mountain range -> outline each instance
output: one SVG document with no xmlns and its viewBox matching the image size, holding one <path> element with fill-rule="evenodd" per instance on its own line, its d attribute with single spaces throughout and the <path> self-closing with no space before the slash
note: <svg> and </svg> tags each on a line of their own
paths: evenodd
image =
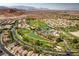
<svg viewBox="0 0 79 59">
<path fill-rule="evenodd" d="M 14 9 L 15 7 L 15 9 L 24 10 L 30 11 L 35 10 L 50 10 L 47 8 L 37 8 L 30 6 L 0 6 L 0 9 L 6 9 L 10 8 Z"/>
</svg>

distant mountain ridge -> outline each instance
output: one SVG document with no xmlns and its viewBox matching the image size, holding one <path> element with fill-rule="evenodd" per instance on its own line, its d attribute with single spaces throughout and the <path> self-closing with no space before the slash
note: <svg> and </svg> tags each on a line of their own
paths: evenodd
<svg viewBox="0 0 79 59">
<path fill-rule="evenodd" d="M 22 10 L 28 11 L 37 10 L 49 10 L 62 11 L 79 11 L 79 10 L 69 10 L 71 9 L 67 10 L 68 9 L 64 10 L 58 10 L 46 8 L 40 8 L 42 7 L 38 8 L 30 6 L 25 6 L 19 5 L 21 6 L 0 6 L 0 9 L 8 9 L 9 8 Z"/>
<path fill-rule="evenodd" d="M 8 7 L 4 6 L 0 6 L 0 9 L 8 9 Z"/>
<path fill-rule="evenodd" d="M 0 6 L 0 9 L 6 9 L 10 8 L 14 9 L 15 7 L 15 9 L 24 10 L 30 11 L 35 10 L 50 10 L 47 8 L 37 8 L 30 6 Z"/>
<path fill-rule="evenodd" d="M 24 10 L 36 10 L 37 8 L 29 6 L 9 6 L 9 8 L 14 8 Z"/>
</svg>

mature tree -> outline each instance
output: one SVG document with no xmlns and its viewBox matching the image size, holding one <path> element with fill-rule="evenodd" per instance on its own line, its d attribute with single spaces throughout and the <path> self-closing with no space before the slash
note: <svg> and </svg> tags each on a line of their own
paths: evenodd
<svg viewBox="0 0 79 59">
<path fill-rule="evenodd" d="M 74 38 L 73 43 L 78 43 L 78 41 L 79 40 L 75 39 Z"/>
<path fill-rule="evenodd" d="M 62 42 L 64 40 L 62 38 L 58 38 L 57 37 L 56 42 Z"/>
</svg>

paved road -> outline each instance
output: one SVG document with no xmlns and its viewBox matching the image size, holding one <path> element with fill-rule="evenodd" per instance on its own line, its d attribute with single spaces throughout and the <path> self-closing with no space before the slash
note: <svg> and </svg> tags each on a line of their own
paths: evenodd
<svg viewBox="0 0 79 59">
<path fill-rule="evenodd" d="M 3 52 L 3 57 L 4 55 L 6 56 L 10 55 L 8 56 L 15 56 L 7 50 L 2 43 L 2 39 L 1 41 L 2 37 L 2 33 L 0 31 L 0 48 Z"/>
</svg>

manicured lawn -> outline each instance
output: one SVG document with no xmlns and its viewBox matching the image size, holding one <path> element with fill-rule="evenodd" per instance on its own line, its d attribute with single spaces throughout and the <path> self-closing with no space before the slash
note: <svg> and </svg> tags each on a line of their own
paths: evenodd
<svg viewBox="0 0 79 59">
<path fill-rule="evenodd" d="M 47 24 L 42 21 L 38 20 L 29 20 L 27 21 L 29 25 L 35 27 L 36 28 L 40 28 L 44 30 L 47 30 L 51 28 L 47 25 Z"/>
<path fill-rule="evenodd" d="M 45 47 L 52 47 L 53 42 L 51 42 L 38 35 L 37 33 L 32 31 L 33 30 L 25 29 L 19 29 L 17 30 L 19 34 L 19 36 L 20 34 L 25 42 L 29 42 L 31 44 L 40 46 Z"/>
</svg>

